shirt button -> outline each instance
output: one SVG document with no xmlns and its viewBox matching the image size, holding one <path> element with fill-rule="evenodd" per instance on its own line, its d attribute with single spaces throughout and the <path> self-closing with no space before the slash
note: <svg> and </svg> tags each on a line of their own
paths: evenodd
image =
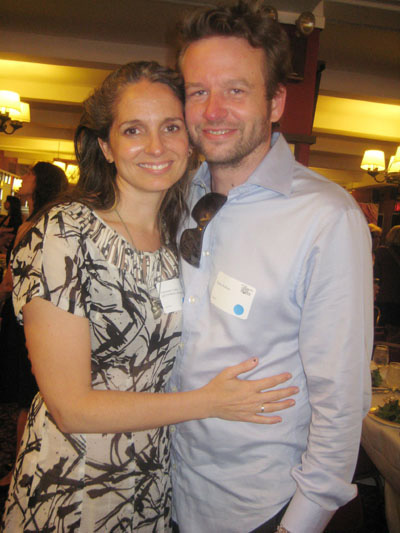
<svg viewBox="0 0 400 533">
<path fill-rule="evenodd" d="M 172 392 L 177 392 L 178 390 L 176 386 L 174 386 L 171 388 Z"/>
<path fill-rule="evenodd" d="M 179 348 L 182 349 L 184 348 L 184 342 L 180 342 L 179 344 Z"/>
<path fill-rule="evenodd" d="M 173 433 L 176 431 L 176 427 L 173 425 L 171 425 L 170 428 L 170 432 Z"/>
<path fill-rule="evenodd" d="M 196 297 L 192 296 L 190 297 L 189 298 L 189 303 L 192 303 L 190 304 L 196 303 L 197 299 Z"/>
<path fill-rule="evenodd" d="M 203 255 L 205 256 L 209 256 L 210 254 L 211 253 L 207 250 L 205 251 L 203 251 Z"/>
</svg>

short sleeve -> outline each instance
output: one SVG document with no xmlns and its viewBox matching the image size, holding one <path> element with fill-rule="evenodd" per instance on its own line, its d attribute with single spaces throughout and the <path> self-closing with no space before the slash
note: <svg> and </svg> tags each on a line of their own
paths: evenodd
<svg viewBox="0 0 400 533">
<path fill-rule="evenodd" d="M 13 254 L 12 266 L 13 272 L 13 300 L 16 317 L 22 323 L 22 308 L 34 298 L 39 297 L 44 299 L 63 310 L 79 316 L 88 316 L 88 290 L 89 280 L 86 276 L 84 267 L 84 243 L 79 223 L 68 214 L 68 210 L 56 207 L 42 217 L 26 234 L 16 248 Z"/>
</svg>

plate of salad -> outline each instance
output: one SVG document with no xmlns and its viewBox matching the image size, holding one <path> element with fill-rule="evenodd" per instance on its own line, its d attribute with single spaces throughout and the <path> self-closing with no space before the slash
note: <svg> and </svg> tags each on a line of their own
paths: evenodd
<svg viewBox="0 0 400 533">
<path fill-rule="evenodd" d="M 371 408 L 368 414 L 372 418 L 378 422 L 387 425 L 397 428 L 400 428 L 400 402 L 398 398 L 391 397 L 386 399 L 383 404 Z"/>
</svg>

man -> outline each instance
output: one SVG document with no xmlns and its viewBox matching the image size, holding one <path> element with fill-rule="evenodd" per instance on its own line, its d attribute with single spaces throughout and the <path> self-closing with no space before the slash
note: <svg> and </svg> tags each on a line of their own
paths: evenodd
<svg viewBox="0 0 400 533">
<path fill-rule="evenodd" d="M 284 110 L 286 92 L 284 85 L 288 68 L 288 44 L 282 29 L 268 16 L 261 2 L 240 2 L 236 6 L 216 8 L 195 16 L 183 29 L 184 44 L 179 62 L 186 86 L 186 118 L 192 142 L 206 158 L 193 180 L 190 205 L 195 206 L 181 236 L 182 274 L 185 292 L 183 337 L 171 383 L 172 390 L 188 390 L 203 385 L 221 369 L 255 354 L 261 360 L 256 370 L 248 375 L 249 379 L 290 371 L 293 384 L 301 387 L 294 407 L 282 412 L 282 422 L 272 425 L 227 422 L 215 419 L 193 421 L 173 426 L 172 473 L 174 496 L 174 516 L 182 533 L 229 533 L 266 532 L 321 533 L 337 508 L 356 496 L 356 488 L 351 483 L 358 452 L 362 419 L 369 406 L 370 392 L 369 364 L 373 333 L 371 243 L 367 223 L 353 199 L 339 187 L 297 163 L 281 134 L 271 134 L 271 124 L 279 120 Z"/>
</svg>

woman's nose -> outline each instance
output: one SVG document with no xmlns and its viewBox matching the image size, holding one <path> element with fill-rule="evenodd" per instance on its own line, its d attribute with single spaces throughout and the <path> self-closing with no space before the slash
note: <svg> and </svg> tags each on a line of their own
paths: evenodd
<svg viewBox="0 0 400 533">
<path fill-rule="evenodd" d="M 164 146 L 163 141 L 159 133 L 151 133 L 148 138 L 148 142 L 146 148 L 146 152 L 150 154 L 157 155 L 161 154 L 164 150 Z"/>
</svg>

